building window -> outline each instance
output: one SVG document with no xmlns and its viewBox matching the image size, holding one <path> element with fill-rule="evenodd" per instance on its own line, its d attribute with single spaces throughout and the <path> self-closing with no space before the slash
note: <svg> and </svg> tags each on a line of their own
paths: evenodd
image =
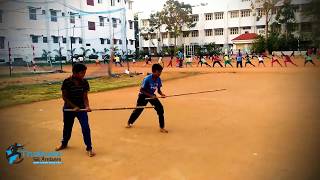
<svg viewBox="0 0 320 180">
<path fill-rule="evenodd" d="M 0 36 L 0 49 L 4 49 L 5 47 L 5 37 Z"/>
<path fill-rule="evenodd" d="M 130 40 L 130 45 L 133 45 L 134 44 L 134 40 Z"/>
<path fill-rule="evenodd" d="M 0 23 L 4 22 L 3 21 L 3 12 L 4 11 L 0 10 Z"/>
<path fill-rule="evenodd" d="M 98 4 L 102 4 L 102 0 L 98 0 Z"/>
<path fill-rule="evenodd" d="M 46 13 L 46 11 L 44 10 L 42 10 L 42 15 L 45 15 Z"/>
<path fill-rule="evenodd" d="M 133 29 L 133 21 L 129 21 L 129 28 L 132 29 Z"/>
<path fill-rule="evenodd" d="M 105 43 L 105 39 L 101 38 L 100 39 L 100 43 L 103 44 Z"/>
<path fill-rule="evenodd" d="M 95 30 L 95 22 L 92 22 L 88 21 L 88 29 L 91 30 Z"/>
<path fill-rule="evenodd" d="M 52 10 L 50 11 L 51 15 L 51 21 L 53 22 L 57 22 L 57 11 L 56 10 Z"/>
<path fill-rule="evenodd" d="M 168 38 L 168 33 L 162 33 L 162 38 L 164 39 Z"/>
<path fill-rule="evenodd" d="M 251 30 L 251 27 L 249 26 L 245 26 L 247 27 L 242 27 L 243 30 Z M 245 31 L 245 33 L 249 33 L 249 31 Z"/>
<path fill-rule="evenodd" d="M 223 35 L 223 29 L 217 29 L 213 30 L 215 31 L 215 36 L 218 36 Z"/>
<path fill-rule="evenodd" d="M 191 31 L 191 36 L 194 37 L 198 37 L 199 36 L 199 32 L 197 30 L 195 31 Z"/>
<path fill-rule="evenodd" d="M 99 17 L 99 22 L 100 26 L 104 26 L 104 17 L 100 16 Z"/>
<path fill-rule="evenodd" d="M 119 40 L 119 44 L 121 45 L 122 44 L 122 40 Z"/>
<path fill-rule="evenodd" d="M 199 21 L 199 15 L 193 15 L 192 18 L 193 22 L 195 22 Z"/>
<path fill-rule="evenodd" d="M 79 44 L 82 44 L 83 40 L 82 42 L 82 38 L 79 38 Z"/>
<path fill-rule="evenodd" d="M 212 20 L 213 18 L 213 14 L 211 13 L 207 14 L 205 14 L 205 20 Z"/>
<path fill-rule="evenodd" d="M 74 44 L 76 43 L 76 38 L 74 37 L 70 37 L 71 43 Z"/>
<path fill-rule="evenodd" d="M 75 24 L 75 17 L 74 13 L 71 13 L 70 11 L 70 22 L 71 24 Z"/>
<path fill-rule="evenodd" d="M 156 39 L 156 35 L 157 34 L 154 33 L 150 34 L 151 39 Z"/>
<path fill-rule="evenodd" d="M 107 44 L 110 44 L 111 43 L 110 39 L 107 39 Z"/>
<path fill-rule="evenodd" d="M 265 15 L 265 11 L 262 9 L 258 9 L 257 11 L 258 13 L 259 18 L 260 17 Z"/>
<path fill-rule="evenodd" d="M 92 45 L 88 43 L 88 44 L 85 45 L 88 46 L 88 47 Z"/>
<path fill-rule="evenodd" d="M 251 13 L 251 11 L 249 10 L 242 10 L 241 13 L 241 17 L 249 17 Z"/>
<path fill-rule="evenodd" d="M 112 18 L 112 20 L 113 28 L 117 28 L 117 22 L 116 18 Z"/>
<path fill-rule="evenodd" d="M 87 5 L 94 6 L 94 0 L 87 0 Z"/>
<path fill-rule="evenodd" d="M 238 18 L 239 16 L 239 11 L 231 11 L 230 16 L 232 18 Z"/>
<path fill-rule="evenodd" d="M 113 44 L 117 44 L 117 39 L 113 39 Z"/>
<path fill-rule="evenodd" d="M 32 20 L 37 20 L 36 13 L 36 8 L 32 7 L 29 7 L 29 19 Z"/>
<path fill-rule="evenodd" d="M 38 43 L 38 36 L 32 35 L 31 34 L 32 42 L 33 43 Z"/>
<path fill-rule="evenodd" d="M 206 29 L 205 32 L 205 36 L 212 36 L 213 34 L 213 30 L 211 29 Z"/>
<path fill-rule="evenodd" d="M 43 37 L 43 43 L 48 43 L 48 41 L 47 37 Z"/>
<path fill-rule="evenodd" d="M 59 40 L 57 36 L 52 36 L 53 40 L 53 43 L 58 43 Z"/>
<path fill-rule="evenodd" d="M 258 29 L 265 29 L 265 25 L 260 25 L 256 26 L 257 28 Z"/>
<path fill-rule="evenodd" d="M 174 38 L 175 37 L 175 33 L 174 32 L 170 32 L 169 36 L 171 37 L 169 38 Z"/>
<path fill-rule="evenodd" d="M 239 32 L 238 28 L 230 28 L 230 34 L 233 35 L 240 33 Z"/>
<path fill-rule="evenodd" d="M 190 32 L 188 31 L 184 31 L 183 33 L 183 37 L 189 37 Z"/>
<path fill-rule="evenodd" d="M 66 38 L 62 38 L 63 43 L 65 44 L 67 41 L 67 39 Z"/>
<path fill-rule="evenodd" d="M 217 12 L 216 14 L 215 12 L 215 18 L 216 20 L 223 19 L 223 14 L 225 13 L 221 12 Z"/>
<path fill-rule="evenodd" d="M 142 23 L 144 27 L 148 26 L 148 20 L 143 20 Z"/>
<path fill-rule="evenodd" d="M 115 0 L 110 0 L 111 4 L 111 6 L 115 6 Z"/>
</svg>

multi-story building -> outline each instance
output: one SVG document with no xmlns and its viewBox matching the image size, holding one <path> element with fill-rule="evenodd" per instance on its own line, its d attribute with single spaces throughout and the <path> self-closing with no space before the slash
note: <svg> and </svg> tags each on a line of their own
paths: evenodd
<svg viewBox="0 0 320 180">
<path fill-rule="evenodd" d="M 195 27 L 189 28 L 184 28 L 181 36 L 177 38 L 177 45 L 180 46 L 185 45 L 189 49 L 194 45 L 203 45 L 211 43 L 215 43 L 225 48 L 238 49 L 234 44 L 233 40 L 242 34 L 248 33 L 265 35 L 266 16 L 262 10 L 262 4 L 254 0 L 225 0 L 221 1 L 208 1 L 208 3 L 195 6 L 192 6 L 192 13 L 193 20 L 196 24 Z M 166 30 L 164 25 L 162 26 L 160 31 L 155 31 L 151 33 L 147 31 L 149 24 L 149 14 L 144 14 L 140 16 L 139 24 L 140 30 L 140 49 L 149 50 L 153 53 L 159 52 L 160 47 L 170 47 L 174 46 L 174 36 Z M 294 8 L 296 21 L 295 32 L 298 37 L 300 31 L 311 31 L 311 24 L 307 18 L 303 18 L 301 14 L 302 9 L 307 2 L 306 0 L 292 0 L 291 3 Z M 269 25 L 271 25 L 275 20 L 276 13 L 278 8 L 283 5 L 283 1 L 279 1 L 276 5 L 276 8 L 269 15 L 271 18 Z M 250 51 L 250 46 L 243 46 L 240 48 L 244 51 Z"/>
<path fill-rule="evenodd" d="M 112 46 L 120 53 L 131 53 L 135 51 L 134 22 L 134 18 L 132 8 L 133 0 L 22 0 L 0 1 L 0 58 L 2 62 L 8 62 L 9 58 L 9 47 L 10 49 L 10 58 L 12 61 L 17 60 L 30 61 L 42 57 L 44 51 L 51 52 L 51 56 L 57 56 L 60 48 L 63 57 L 68 60 L 71 58 L 71 49 L 74 54 L 83 54 L 83 49 L 87 50 L 87 54 L 97 54 L 101 59 L 104 54 L 109 54 Z"/>
</svg>

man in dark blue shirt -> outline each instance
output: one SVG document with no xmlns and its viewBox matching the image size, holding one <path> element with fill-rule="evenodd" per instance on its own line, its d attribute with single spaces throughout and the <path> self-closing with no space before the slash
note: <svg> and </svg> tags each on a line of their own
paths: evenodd
<svg viewBox="0 0 320 180">
<path fill-rule="evenodd" d="M 160 77 L 163 67 L 159 64 L 154 64 L 152 67 L 152 74 L 149 75 L 144 78 L 139 94 L 137 102 L 137 106 L 146 106 L 149 101 L 153 106 L 154 106 L 159 118 L 160 132 L 164 133 L 168 133 L 168 131 L 163 127 L 165 127 L 164 118 L 164 110 L 162 105 L 158 98 L 156 97 L 155 93 L 156 89 L 162 97 L 166 97 L 165 96 L 161 90 L 162 84 Z M 131 128 L 133 124 L 137 119 L 140 115 L 142 113 L 143 109 L 139 108 L 140 109 L 135 109 L 132 113 L 128 121 L 127 128 Z M 146 98 L 151 98 L 147 100 Z"/>
<path fill-rule="evenodd" d="M 72 129 L 74 122 L 74 118 L 75 120 L 76 116 L 80 123 L 82 130 L 84 141 L 86 146 L 86 150 L 89 156 L 91 157 L 95 155 L 95 153 L 92 149 L 91 136 L 88 117 L 87 112 L 92 112 L 89 106 L 88 93 L 90 89 L 89 83 L 84 78 L 86 71 L 87 67 L 83 64 L 77 63 L 73 65 L 72 73 L 73 72 L 72 76 L 64 80 L 61 89 L 64 102 L 64 106 L 63 109 L 73 109 L 72 112 L 63 111 L 63 120 L 64 124 L 63 129 L 63 138 L 60 145 L 54 150 L 58 151 L 62 150 L 66 148 L 71 137 Z M 80 109 L 86 109 L 86 111 L 80 111 Z"/>
</svg>

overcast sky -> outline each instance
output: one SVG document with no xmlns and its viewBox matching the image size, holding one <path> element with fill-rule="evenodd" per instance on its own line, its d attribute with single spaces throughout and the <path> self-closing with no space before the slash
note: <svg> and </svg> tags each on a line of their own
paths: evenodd
<svg viewBox="0 0 320 180">
<path fill-rule="evenodd" d="M 156 11 L 162 9 L 163 5 L 166 1 L 167 0 L 134 0 L 134 11 L 137 12 L 147 12 Z M 196 5 L 201 3 L 202 2 L 208 2 L 211 0 L 179 0 L 180 2 L 184 2 L 192 5 Z"/>
</svg>

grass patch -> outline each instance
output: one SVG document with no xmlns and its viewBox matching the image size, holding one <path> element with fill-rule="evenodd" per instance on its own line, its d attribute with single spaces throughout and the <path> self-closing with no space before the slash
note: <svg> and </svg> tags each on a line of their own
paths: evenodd
<svg viewBox="0 0 320 180">
<path fill-rule="evenodd" d="M 47 83 L 38 84 L 16 85 L 8 86 L 0 89 L 0 108 L 6 107 L 14 105 L 23 104 L 34 102 L 59 98 L 61 97 L 61 90 L 60 90 L 62 82 L 57 82 L 49 84 Z M 140 85 L 142 80 L 143 80 L 144 76 L 142 75 L 131 77 L 127 75 L 122 75 L 121 77 L 117 78 L 102 77 L 90 79 L 88 80 L 90 84 L 91 89 L 90 93 L 99 92 L 117 89 L 127 87 L 137 86 Z M 165 81 L 176 79 L 183 78 L 200 74 L 199 72 L 168 72 L 162 74 L 162 79 Z"/>
</svg>

